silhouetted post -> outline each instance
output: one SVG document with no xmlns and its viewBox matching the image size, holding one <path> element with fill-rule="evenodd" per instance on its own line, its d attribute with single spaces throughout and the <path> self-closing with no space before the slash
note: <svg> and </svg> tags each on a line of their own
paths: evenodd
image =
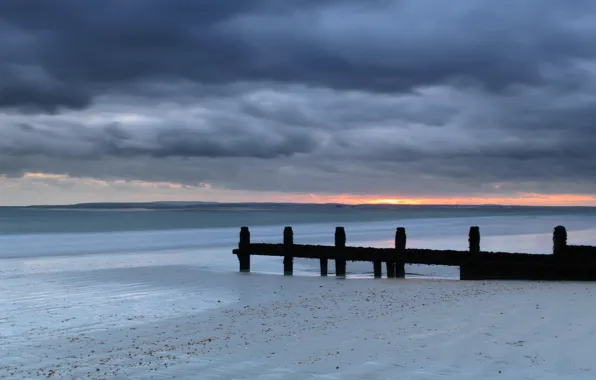
<svg viewBox="0 0 596 380">
<path fill-rule="evenodd" d="M 469 232 L 469 250 L 471 254 L 476 254 L 480 253 L 480 231 L 478 226 L 471 226 Z"/>
<path fill-rule="evenodd" d="M 471 280 L 478 279 L 478 255 L 480 252 L 480 231 L 478 226 L 472 226 L 469 230 L 469 236 L 468 240 L 469 244 L 469 254 L 465 255 L 461 258 L 460 267 L 460 280 Z"/>
<path fill-rule="evenodd" d="M 381 278 L 382 276 L 382 261 L 376 260 L 374 262 L 373 260 L 374 273 L 374 277 L 377 278 Z"/>
<path fill-rule="evenodd" d="M 327 276 L 328 274 L 328 259 L 326 258 L 321 258 L 320 261 L 320 268 L 321 276 Z"/>
<path fill-rule="evenodd" d="M 284 227 L 283 237 L 284 249 L 284 275 L 293 275 L 293 258 L 292 254 L 293 248 L 293 232 L 292 227 Z"/>
<path fill-rule="evenodd" d="M 240 234 L 239 246 L 239 250 L 238 257 L 240 265 L 240 272 L 250 272 L 250 254 L 248 250 L 250 243 L 250 232 L 248 227 L 241 227 Z"/>
<path fill-rule="evenodd" d="M 345 251 L 344 249 L 346 245 L 346 235 L 344 227 L 336 227 L 335 236 L 335 242 L 336 252 L 335 256 L 336 276 L 346 276 L 346 266 Z"/>
<path fill-rule="evenodd" d="M 567 244 L 567 236 L 566 227 L 558 225 L 554 228 L 553 233 L 553 254 L 558 257 L 563 257 L 566 250 Z"/>
<path fill-rule="evenodd" d="M 395 278 L 405 278 L 405 264 L 406 242 L 406 231 L 404 227 L 399 227 L 396 229 L 395 242 Z"/>
<path fill-rule="evenodd" d="M 387 259 L 386 264 L 387 278 L 395 278 L 395 277 L 396 255 L 394 251 L 394 254 L 390 254 L 388 258 Z"/>
<path fill-rule="evenodd" d="M 394 250 L 393 252 L 388 255 L 386 263 L 387 278 L 395 278 L 395 269 L 398 253 L 397 255 L 397 250 Z"/>
</svg>

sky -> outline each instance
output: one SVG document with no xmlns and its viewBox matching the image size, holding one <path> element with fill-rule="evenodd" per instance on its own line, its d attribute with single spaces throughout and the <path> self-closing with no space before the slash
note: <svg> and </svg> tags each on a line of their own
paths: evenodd
<svg viewBox="0 0 596 380">
<path fill-rule="evenodd" d="M 0 2 L 0 205 L 57 204 L 103 201 L 142 201 L 165 200 L 241 202 L 267 201 L 296 202 L 596 205 L 596 3 L 592 0 L 455 0 L 177 0 L 4 0 Z"/>
</svg>

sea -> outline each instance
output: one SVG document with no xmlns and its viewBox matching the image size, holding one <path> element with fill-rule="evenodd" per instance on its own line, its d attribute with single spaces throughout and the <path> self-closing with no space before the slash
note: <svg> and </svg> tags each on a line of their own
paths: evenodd
<svg viewBox="0 0 596 380">
<path fill-rule="evenodd" d="M 404 373 L 406 378 L 554 378 L 590 378 L 590 336 L 593 332 L 589 310 L 592 290 L 583 284 L 556 284 L 459 281 L 458 267 L 406 265 L 406 280 L 373 279 L 372 263 L 347 263 L 347 280 L 334 277 L 334 262 L 329 262 L 329 277 L 320 278 L 318 260 L 295 259 L 293 277 L 283 276 L 283 257 L 251 257 L 251 273 L 239 273 L 239 261 L 232 251 L 238 246 L 240 227 L 249 226 L 252 242 L 281 242 L 285 226 L 293 226 L 295 243 L 333 244 L 335 227 L 344 226 L 349 246 L 393 247 L 396 227 L 405 227 L 408 247 L 467 250 L 469 226 L 479 226 L 483 251 L 551 253 L 553 227 L 566 226 L 570 244 L 596 244 L 596 208 L 569 208 L 477 206 L 367 206 L 268 204 L 119 203 L 48 207 L 0 207 L 0 378 L 83 378 L 147 379 L 151 378 L 368 379 L 391 378 L 389 374 Z M 301 358 L 313 358 L 302 366 Z"/>
<path fill-rule="evenodd" d="M 393 247 L 395 227 L 406 227 L 407 247 L 467 250 L 469 226 L 480 226 L 482 250 L 533 253 L 550 253 L 552 249 L 552 229 L 560 224 L 567 228 L 570 244 L 596 245 L 596 208 L 580 207 L 463 206 L 326 205 L 282 204 L 228 204 L 155 202 L 150 203 L 102 203 L 67 206 L 0 207 L 0 259 L 4 259 L 4 270 L 57 270 L 66 265 L 87 266 L 101 268 L 123 265 L 190 265 L 208 271 L 238 271 L 238 260 L 231 252 L 238 245 L 240 226 L 249 226 L 252 242 L 281 242 L 284 226 L 293 226 L 294 241 L 299 244 L 333 244 L 335 226 L 344 226 L 349 246 Z M 424 276 L 458 279 L 457 268 L 407 266 L 407 277 Z M 283 272 L 282 259 L 273 257 L 253 257 L 251 271 L 266 274 L 278 274 Z M 295 275 L 318 275 L 318 261 L 303 259 L 295 262 Z M 348 263 L 348 277 L 372 277 L 372 266 L 367 263 Z"/>
</svg>

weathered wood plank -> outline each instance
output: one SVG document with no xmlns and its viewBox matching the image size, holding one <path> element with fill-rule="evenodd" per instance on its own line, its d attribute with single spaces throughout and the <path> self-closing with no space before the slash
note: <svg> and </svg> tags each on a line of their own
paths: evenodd
<svg viewBox="0 0 596 380">
<path fill-rule="evenodd" d="M 443 265 L 455 266 L 459 265 L 462 256 L 469 253 L 466 251 L 443 250 L 419 249 L 415 248 L 406 248 L 404 255 L 404 262 L 414 264 Z M 348 247 L 343 248 L 346 261 L 377 261 L 386 262 L 394 259 L 395 248 Z M 333 246 L 293 244 L 293 249 L 292 256 L 296 258 L 318 259 L 322 258 L 335 260 L 337 249 Z M 285 256 L 284 244 L 256 243 L 252 243 L 244 248 L 245 252 L 251 255 L 270 256 Z M 233 250 L 236 255 L 238 250 Z"/>
<path fill-rule="evenodd" d="M 290 275 L 293 271 L 293 258 L 320 259 L 321 275 L 327 275 L 327 264 L 329 259 L 335 260 L 336 276 L 346 276 L 346 261 L 364 261 L 373 263 L 375 277 L 380 277 L 382 273 L 382 263 L 386 262 L 388 277 L 403 277 L 403 267 L 404 263 L 415 264 L 460 266 L 460 278 L 467 280 L 492 279 L 559 280 L 596 280 L 596 247 L 567 245 L 567 234 L 564 226 L 557 226 L 553 231 L 553 254 L 538 254 L 480 251 L 480 232 L 478 226 L 472 226 L 468 236 L 469 246 L 467 251 L 406 248 L 406 235 L 403 226 L 396 229 L 395 248 L 353 247 L 346 246 L 346 235 L 343 227 L 336 227 L 335 246 L 293 244 L 293 232 L 291 226 L 284 229 L 284 244 L 251 243 L 248 227 L 241 227 L 239 247 L 232 252 L 238 256 L 241 271 L 250 271 L 250 255 L 284 257 L 284 272 Z"/>
</svg>

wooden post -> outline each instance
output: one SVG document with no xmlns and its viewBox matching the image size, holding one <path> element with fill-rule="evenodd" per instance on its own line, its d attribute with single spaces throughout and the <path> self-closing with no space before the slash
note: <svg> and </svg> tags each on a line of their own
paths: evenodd
<svg viewBox="0 0 596 380">
<path fill-rule="evenodd" d="M 480 231 L 478 226 L 472 226 L 469 230 L 469 254 L 463 257 L 460 266 L 460 280 L 471 280 L 478 279 L 477 267 L 478 263 L 478 255 L 480 252 Z"/>
<path fill-rule="evenodd" d="M 392 255 L 391 253 L 387 259 L 386 264 L 387 278 L 395 278 L 395 269 L 396 265 L 397 253 L 395 250 Z"/>
<path fill-rule="evenodd" d="M 345 253 L 344 249 L 346 245 L 346 235 L 344 227 L 336 227 L 335 236 L 335 242 L 336 252 L 335 256 L 336 276 L 346 276 L 346 264 Z"/>
<path fill-rule="evenodd" d="M 382 276 L 382 261 L 375 260 L 374 262 L 373 260 L 374 276 L 376 278 L 381 278 Z"/>
<path fill-rule="evenodd" d="M 469 250 L 471 254 L 476 254 L 480 253 L 480 231 L 478 226 L 471 226 L 469 232 Z"/>
<path fill-rule="evenodd" d="M 405 278 L 405 264 L 406 240 L 406 231 L 404 227 L 399 227 L 396 229 L 395 242 L 395 278 Z"/>
<path fill-rule="evenodd" d="M 395 267 L 396 265 L 395 258 L 388 258 L 387 263 L 386 261 L 387 278 L 395 278 Z"/>
<path fill-rule="evenodd" d="M 321 276 L 327 276 L 328 274 L 328 258 L 320 258 L 320 270 Z"/>
<path fill-rule="evenodd" d="M 387 278 L 395 278 L 395 267 L 397 262 L 397 258 L 398 254 L 397 255 L 397 250 L 393 250 L 393 254 L 389 254 L 389 256 L 387 259 Z M 396 246 L 397 248 L 397 244 L 396 242 Z"/>
<path fill-rule="evenodd" d="M 554 228 L 553 233 L 553 253 L 555 256 L 560 258 L 563 257 L 566 250 L 567 244 L 567 233 L 565 227 L 559 225 Z"/>
<path fill-rule="evenodd" d="M 283 237 L 284 249 L 284 275 L 293 275 L 293 258 L 292 254 L 293 248 L 293 232 L 292 227 L 284 227 Z"/>
<path fill-rule="evenodd" d="M 239 250 L 238 257 L 240 265 L 240 272 L 250 272 L 250 254 L 248 250 L 250 243 L 250 232 L 248 227 L 241 227 L 240 234 L 239 246 Z"/>
</svg>

